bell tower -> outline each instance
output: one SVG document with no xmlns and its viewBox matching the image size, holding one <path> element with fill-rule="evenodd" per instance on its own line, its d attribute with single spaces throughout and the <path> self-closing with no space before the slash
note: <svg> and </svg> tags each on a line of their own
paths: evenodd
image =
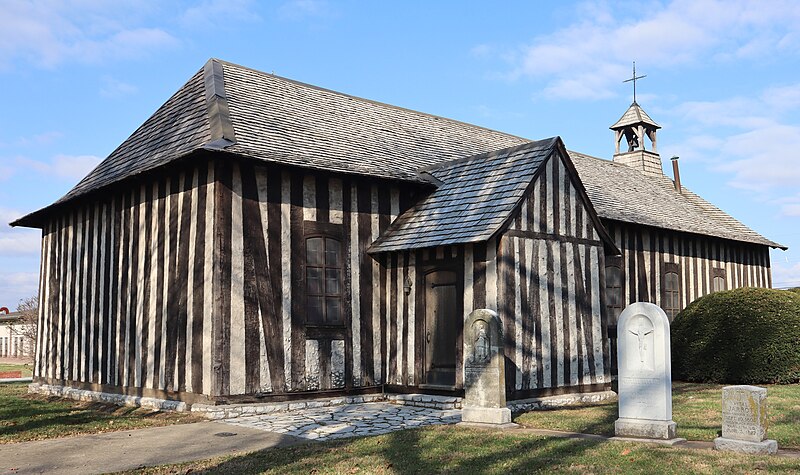
<svg viewBox="0 0 800 475">
<path fill-rule="evenodd" d="M 632 78 L 623 82 L 633 82 L 634 88 L 634 98 L 631 105 L 617 122 L 609 128 L 615 132 L 615 153 L 612 161 L 636 168 L 649 175 L 663 175 L 662 165 L 660 156 L 657 152 L 657 140 L 656 136 L 657 130 L 661 128 L 639 105 L 636 100 L 636 81 L 646 76 L 636 76 L 635 64 L 634 62 Z M 626 149 L 621 151 L 621 143 L 624 138 Z M 649 139 L 650 145 L 649 150 L 647 149 L 645 139 Z"/>
</svg>

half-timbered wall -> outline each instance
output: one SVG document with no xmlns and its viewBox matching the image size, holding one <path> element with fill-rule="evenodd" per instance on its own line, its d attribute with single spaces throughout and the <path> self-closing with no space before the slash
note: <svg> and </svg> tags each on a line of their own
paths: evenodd
<svg viewBox="0 0 800 475">
<path fill-rule="evenodd" d="M 610 381 L 610 368 L 602 289 L 604 248 L 587 210 L 559 159 L 550 161 L 541 176 L 534 182 L 506 232 L 499 238 L 485 243 L 449 246 L 387 254 L 384 258 L 390 278 L 388 341 L 386 357 L 390 363 L 386 383 L 393 389 L 423 385 L 424 335 L 424 273 L 434 270 L 455 270 L 460 278 L 457 286 L 463 295 L 461 312 L 465 319 L 474 309 L 485 308 L 497 311 L 504 323 L 505 351 L 510 370 L 506 372 L 509 398 L 520 398 L 566 388 L 596 388 Z M 462 339 L 463 321 L 458 321 L 456 349 L 456 388 L 463 388 Z M 403 291 L 404 282 L 412 284 L 406 296 Z"/>
<path fill-rule="evenodd" d="M 215 225 L 217 242 L 213 316 L 215 332 L 213 358 L 215 395 L 233 395 L 355 388 L 381 385 L 397 372 L 396 360 L 395 336 L 391 341 L 387 328 L 397 317 L 413 311 L 403 296 L 402 281 L 412 269 L 405 267 L 409 255 L 399 255 L 402 270 L 399 274 L 397 264 L 388 266 L 369 256 L 366 249 L 410 203 L 410 192 L 388 182 L 300 172 L 284 168 L 257 166 L 250 162 L 218 161 L 217 166 L 216 212 Z M 343 325 L 335 327 L 306 325 L 304 251 L 304 235 L 321 234 L 335 237 L 341 243 L 343 267 Z"/>
<path fill-rule="evenodd" d="M 178 393 L 208 394 L 211 389 L 211 335 L 210 312 L 212 301 L 212 232 L 214 171 L 201 160 L 198 165 L 162 175 L 153 181 L 119 187 L 87 204 L 71 206 L 49 221 L 43 229 L 40 293 L 39 337 L 35 366 L 35 376 L 47 382 L 91 389 L 161 396 Z"/>
<path fill-rule="evenodd" d="M 456 363 L 455 388 L 463 388 L 462 335 L 463 320 L 475 309 L 486 308 L 497 310 L 497 240 L 493 239 L 488 243 L 446 246 L 385 254 L 380 260 L 385 263 L 389 275 L 388 300 L 389 316 L 385 352 L 385 358 L 388 362 L 386 383 L 392 389 L 399 390 L 403 387 L 409 388 L 418 387 L 425 383 L 424 374 L 425 305 L 424 278 L 426 273 L 437 270 L 453 270 L 459 279 L 456 286 L 461 296 L 458 309 L 465 318 L 455 322 L 457 338 L 455 347 Z"/>
<path fill-rule="evenodd" d="M 601 289 L 604 249 L 586 206 L 558 155 L 549 158 L 544 171 L 534 182 L 510 226 L 501 239 L 498 253 L 499 285 L 499 313 L 504 323 L 506 357 L 509 364 L 506 374 L 509 394 L 523 396 L 544 389 L 595 385 L 610 382 L 603 293 Z"/>
<path fill-rule="evenodd" d="M 665 307 L 664 277 L 667 272 L 676 272 L 679 277 L 680 310 L 699 297 L 714 292 L 713 278 L 718 276 L 724 278 L 724 289 L 744 287 L 772 287 L 771 274 L 768 246 L 764 246 L 675 232 L 612 221 L 606 221 L 604 225 L 622 253 L 621 257 L 609 258 L 605 265 L 619 267 L 622 272 L 621 292 L 623 306 L 636 302 L 650 302 Z"/>
</svg>

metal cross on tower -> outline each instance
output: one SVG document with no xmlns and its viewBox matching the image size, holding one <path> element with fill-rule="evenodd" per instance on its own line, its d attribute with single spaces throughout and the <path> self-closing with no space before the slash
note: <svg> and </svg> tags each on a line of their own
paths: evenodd
<svg viewBox="0 0 800 475">
<path fill-rule="evenodd" d="M 635 61 L 633 63 L 633 73 L 632 78 L 623 81 L 623 83 L 628 82 L 633 82 L 633 103 L 636 104 L 636 80 L 641 79 L 646 77 L 646 75 L 636 76 Z"/>
</svg>

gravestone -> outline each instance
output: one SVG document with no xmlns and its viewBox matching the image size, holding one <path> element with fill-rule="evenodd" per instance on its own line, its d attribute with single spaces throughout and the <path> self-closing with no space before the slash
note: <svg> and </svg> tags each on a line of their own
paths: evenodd
<svg viewBox="0 0 800 475">
<path fill-rule="evenodd" d="M 667 440 L 674 442 L 681 440 L 676 438 L 676 424 L 672 419 L 670 335 L 668 318 L 662 309 L 651 303 L 636 302 L 627 307 L 620 316 L 617 328 L 617 339 L 619 418 L 615 423 L 615 434 L 619 437 L 628 437 Z"/>
<path fill-rule="evenodd" d="M 766 403 L 767 389 L 759 387 L 746 385 L 724 387 L 722 393 L 722 413 L 723 417 L 722 430 L 722 436 L 714 440 L 716 450 L 755 454 L 773 454 L 777 452 L 777 442 L 773 440 L 767 440 L 767 407 Z"/>
<path fill-rule="evenodd" d="M 480 309 L 472 312 L 465 321 L 463 350 L 465 398 L 462 402 L 462 423 L 469 424 L 491 425 L 497 427 L 517 427 L 511 421 L 511 411 L 506 405 L 505 380 L 505 367 L 503 347 L 502 325 L 496 312 L 486 309 Z"/>
</svg>

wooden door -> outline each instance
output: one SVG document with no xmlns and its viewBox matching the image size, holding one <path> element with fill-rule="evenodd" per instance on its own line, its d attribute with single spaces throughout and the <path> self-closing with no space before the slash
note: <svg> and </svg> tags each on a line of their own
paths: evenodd
<svg viewBox="0 0 800 475">
<path fill-rule="evenodd" d="M 456 348 L 461 305 L 458 293 L 457 276 L 455 272 L 447 270 L 436 270 L 425 275 L 425 349 L 424 380 L 427 385 L 447 387 L 454 387 L 455 383 L 456 363 Z"/>
</svg>

